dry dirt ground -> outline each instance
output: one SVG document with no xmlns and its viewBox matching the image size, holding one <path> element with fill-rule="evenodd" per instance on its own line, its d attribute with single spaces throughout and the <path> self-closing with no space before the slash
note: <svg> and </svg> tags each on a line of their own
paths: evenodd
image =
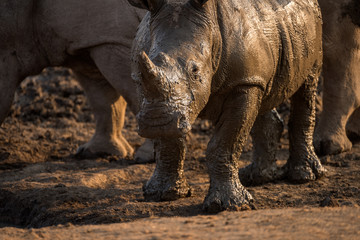
<svg viewBox="0 0 360 240">
<path fill-rule="evenodd" d="M 91 159 L 77 159 L 74 155 L 78 146 L 88 141 L 94 131 L 94 120 L 83 92 L 67 70 L 61 69 L 46 70 L 41 76 L 29 78 L 19 88 L 10 114 L 0 128 L 0 239 L 72 239 L 76 238 L 117 239 L 166 239 L 171 238 L 188 239 L 192 238 L 205 239 L 360 239 L 360 144 L 356 143 L 351 152 L 321 158 L 328 172 L 326 177 L 317 181 L 299 185 L 295 185 L 283 180 L 259 186 L 247 188 L 255 199 L 255 210 L 235 212 L 225 212 L 215 215 L 207 215 L 202 211 L 201 206 L 209 185 L 209 180 L 206 169 L 204 152 L 212 131 L 211 124 L 205 121 L 197 121 L 188 139 L 188 150 L 185 166 L 185 173 L 193 190 L 191 197 L 170 202 L 147 202 L 143 200 L 142 186 L 151 175 L 156 164 L 135 164 L 132 159 L 120 159 L 116 156 L 101 156 Z M 137 135 L 135 117 L 129 112 L 123 133 L 135 149 L 144 141 Z M 288 156 L 288 145 L 287 132 L 285 129 L 278 152 L 279 164 L 283 164 Z M 239 162 L 240 168 L 249 164 L 251 157 L 251 143 L 250 139 Z M 283 105 L 279 110 L 286 121 L 288 117 L 287 106 Z"/>
</svg>

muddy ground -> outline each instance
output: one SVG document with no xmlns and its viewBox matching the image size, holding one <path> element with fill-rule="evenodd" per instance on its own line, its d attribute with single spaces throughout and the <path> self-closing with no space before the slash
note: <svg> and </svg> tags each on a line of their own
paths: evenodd
<svg viewBox="0 0 360 240">
<path fill-rule="evenodd" d="M 327 176 L 317 181 L 299 185 L 282 180 L 274 183 L 248 188 L 255 200 L 256 210 L 234 213 L 226 212 L 215 215 L 207 215 L 202 212 L 201 206 L 209 185 L 209 180 L 206 169 L 204 154 L 212 129 L 208 121 L 197 121 L 188 139 L 188 151 L 185 164 L 185 174 L 193 190 L 191 197 L 171 202 L 145 202 L 142 195 L 142 186 L 151 175 L 156 164 L 135 164 L 132 159 L 120 159 L 116 156 L 103 156 L 92 159 L 77 159 L 74 155 L 78 146 L 88 141 L 94 132 L 94 120 L 82 89 L 74 80 L 68 70 L 60 69 L 47 70 L 40 76 L 27 78 L 18 90 L 14 104 L 8 117 L 0 128 L 0 238 L 10 239 L 17 238 L 53 238 L 66 239 L 70 236 L 107 237 L 122 235 L 124 239 L 160 239 L 175 236 L 175 231 L 180 239 L 195 237 L 223 239 L 251 236 L 262 236 L 266 238 L 294 238 L 305 239 L 304 231 L 318 233 L 317 238 L 327 239 L 331 236 L 336 238 L 355 239 L 360 233 L 360 144 L 356 142 L 351 152 L 322 158 L 323 163 L 328 171 Z M 128 113 L 123 134 L 134 148 L 139 147 L 144 140 L 137 135 L 135 117 Z M 285 129 L 278 152 L 279 165 L 284 164 L 288 156 L 288 137 Z M 243 167 L 250 163 L 251 155 L 251 142 L 249 139 L 238 165 Z M 288 108 L 284 104 L 279 110 L 286 121 L 288 117 Z M 293 226 L 285 231 L 282 225 Z M 60 234 L 62 231 L 72 235 Z"/>
</svg>

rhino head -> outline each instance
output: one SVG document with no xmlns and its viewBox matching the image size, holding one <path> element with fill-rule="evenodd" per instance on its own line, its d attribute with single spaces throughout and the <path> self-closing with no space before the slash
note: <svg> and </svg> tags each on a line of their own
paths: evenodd
<svg viewBox="0 0 360 240">
<path fill-rule="evenodd" d="M 147 17 L 149 21 L 143 21 L 142 24 L 147 24 L 147 34 L 149 34 L 148 49 L 143 49 L 133 54 L 137 55 L 137 64 L 140 77 L 138 79 L 142 98 L 141 109 L 137 116 L 139 127 L 139 134 L 144 137 L 151 138 L 174 136 L 181 137 L 189 131 L 193 122 L 207 103 L 211 93 L 212 79 L 219 65 L 221 45 L 221 40 L 219 28 L 216 22 L 215 0 L 180 0 L 175 1 L 159 0 L 128 0 L 132 5 L 149 10 Z M 145 36 L 137 36 L 137 38 L 145 38 Z"/>
</svg>

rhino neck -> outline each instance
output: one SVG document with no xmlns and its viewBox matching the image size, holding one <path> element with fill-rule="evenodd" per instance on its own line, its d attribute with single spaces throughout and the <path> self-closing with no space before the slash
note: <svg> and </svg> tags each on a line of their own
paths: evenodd
<svg viewBox="0 0 360 240">
<path fill-rule="evenodd" d="M 233 11 L 229 2 L 223 2 L 220 4 L 216 1 L 216 15 L 215 24 L 218 29 L 217 42 L 214 44 L 218 44 L 218 52 L 213 51 L 214 56 L 213 58 L 217 63 L 217 67 L 214 66 L 214 74 L 212 82 L 211 91 L 212 95 L 216 94 L 221 90 L 223 85 L 227 80 L 229 70 L 227 66 L 229 66 L 228 59 L 231 52 L 227 51 L 232 48 L 231 42 L 229 42 L 229 37 L 231 30 L 232 26 L 228 26 L 233 20 L 234 15 L 229 13 Z"/>
</svg>

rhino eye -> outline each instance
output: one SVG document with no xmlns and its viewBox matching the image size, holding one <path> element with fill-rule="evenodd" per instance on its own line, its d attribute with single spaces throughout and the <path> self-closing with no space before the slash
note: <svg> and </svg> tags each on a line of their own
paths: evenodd
<svg viewBox="0 0 360 240">
<path fill-rule="evenodd" d="M 194 62 L 192 61 L 190 66 L 189 71 L 191 74 L 193 79 L 197 81 L 199 80 L 201 81 L 200 75 L 199 72 L 200 74 L 200 69 L 198 65 Z"/>
</svg>

